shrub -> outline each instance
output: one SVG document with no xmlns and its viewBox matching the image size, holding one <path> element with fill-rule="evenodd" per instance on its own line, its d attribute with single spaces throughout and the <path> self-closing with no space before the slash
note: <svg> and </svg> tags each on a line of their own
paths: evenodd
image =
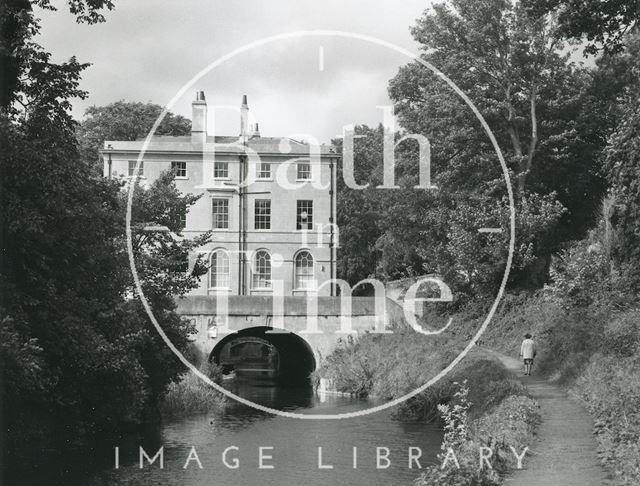
<svg viewBox="0 0 640 486">
<path fill-rule="evenodd" d="M 640 342 L 640 311 L 631 311 L 623 314 L 607 324 L 604 333 L 604 343 L 608 352 L 621 357 L 628 357 L 637 353 Z"/>
<path fill-rule="evenodd" d="M 428 467 L 415 482 L 415 486 L 495 486 L 502 483 L 500 475 L 517 466 L 517 462 L 510 448 L 511 445 L 519 452 L 529 445 L 533 437 L 534 431 L 540 420 L 537 404 L 531 399 L 521 396 L 509 396 L 491 413 L 475 421 L 471 422 L 469 412 L 472 405 L 469 399 L 469 389 L 466 381 L 461 385 L 455 384 L 458 389 L 455 393 L 451 404 L 438 406 L 445 425 L 445 432 L 441 448 L 443 452 L 438 457 L 440 465 Z M 492 468 L 480 467 L 478 451 L 481 446 L 489 447 L 494 451 L 491 460 Z M 460 468 L 450 462 L 442 469 L 449 448 L 455 452 Z"/>
<path fill-rule="evenodd" d="M 224 396 L 202 380 L 192 372 L 186 372 L 182 377 L 180 381 L 170 384 L 167 392 L 161 404 L 161 411 L 164 417 L 171 417 L 175 416 L 201 412 L 208 412 L 221 409 L 224 405 L 225 401 Z M 222 374 L 218 366 L 205 362 L 201 367 L 201 371 L 209 376 L 213 381 L 217 381 L 217 377 Z"/>
<path fill-rule="evenodd" d="M 470 358 L 466 365 L 440 381 L 420 394 L 401 404 L 395 412 L 396 417 L 412 420 L 431 421 L 438 418 L 438 405 L 448 403 L 454 399 L 457 388 L 456 382 L 467 381 L 469 389 L 469 398 L 472 404 L 470 412 L 473 418 L 489 412 L 505 398 L 514 394 L 525 395 L 526 391 L 519 381 L 513 380 L 510 373 L 498 362 L 486 359 Z"/>
<path fill-rule="evenodd" d="M 536 428 L 539 424 L 541 419 L 538 404 L 530 398 L 522 396 L 510 396 L 501 402 L 499 406 L 491 413 L 479 419 L 474 425 L 473 435 L 480 444 L 491 448 L 494 452 L 494 459 L 493 466 L 500 472 L 505 472 L 516 467 L 517 463 L 510 448 L 513 447 L 519 452 L 530 445 Z"/>
<path fill-rule="evenodd" d="M 373 396 L 386 399 L 392 399 L 414 389 L 434 376 L 454 357 L 455 343 L 450 336 L 444 337 L 425 336 L 417 334 L 412 330 L 404 332 L 400 330 L 388 335 L 366 334 L 355 340 L 350 338 L 345 341 L 331 354 L 325 358 L 314 375 L 316 381 L 321 377 L 327 379 L 334 390 L 361 396 Z M 442 346 L 446 342 L 450 343 L 446 346 Z"/>
<path fill-rule="evenodd" d="M 594 419 L 596 436 L 598 441 L 601 461 L 612 474 L 613 478 L 612 484 L 619 486 L 635 485 L 640 483 L 640 377 L 637 371 L 640 361 L 640 355 L 625 358 L 596 354 L 591 359 L 583 374 L 577 381 L 573 389 L 584 401 Z"/>
</svg>

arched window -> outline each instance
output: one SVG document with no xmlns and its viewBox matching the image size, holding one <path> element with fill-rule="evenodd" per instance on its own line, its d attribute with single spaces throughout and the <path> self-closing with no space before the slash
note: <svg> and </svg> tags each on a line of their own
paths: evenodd
<svg viewBox="0 0 640 486">
<path fill-rule="evenodd" d="M 252 284 L 253 288 L 271 288 L 271 258 L 269 254 L 266 250 L 260 250 L 255 253 L 252 271 L 253 277 Z"/>
<path fill-rule="evenodd" d="M 210 288 L 229 288 L 230 284 L 230 268 L 229 257 L 226 251 L 221 249 L 217 249 L 211 254 L 210 267 Z"/>
<path fill-rule="evenodd" d="M 295 280 L 294 285 L 296 289 L 302 289 L 309 290 L 315 288 L 314 273 L 314 261 L 310 251 L 300 251 L 295 258 Z"/>
</svg>

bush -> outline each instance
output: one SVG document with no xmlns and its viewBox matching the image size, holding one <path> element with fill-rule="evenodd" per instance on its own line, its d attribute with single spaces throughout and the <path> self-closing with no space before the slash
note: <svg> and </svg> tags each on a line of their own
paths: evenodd
<svg viewBox="0 0 640 486">
<path fill-rule="evenodd" d="M 638 353 L 640 341 L 640 311 L 633 311 L 621 315 L 620 317 L 609 322 L 606 326 L 604 333 L 604 343 L 608 352 L 615 355 L 623 357 L 629 357 Z"/>
<path fill-rule="evenodd" d="M 520 395 L 525 395 L 526 391 L 519 381 L 514 380 L 509 372 L 498 362 L 486 359 L 471 358 L 464 367 L 458 370 L 418 395 L 400 405 L 395 413 L 397 417 L 412 420 L 431 421 L 438 418 L 438 405 L 450 403 L 454 398 L 457 388 L 456 382 L 467 381 L 469 389 L 469 398 L 472 404 L 469 412 L 473 418 L 489 412 L 507 397 L 515 394 Z"/>
<path fill-rule="evenodd" d="M 483 445 L 491 448 L 494 452 L 494 461 L 493 466 L 500 472 L 505 472 L 516 467 L 518 463 L 509 447 L 514 447 L 517 451 L 521 451 L 526 447 L 530 446 L 536 427 L 540 424 L 541 418 L 538 404 L 533 400 L 524 396 L 510 396 L 501 402 L 499 406 L 491 413 L 481 418 L 476 422 L 473 434 L 477 441 Z"/>
<path fill-rule="evenodd" d="M 331 354 L 325 358 L 314 375 L 315 381 L 321 377 L 328 380 L 332 389 L 362 397 L 373 396 L 384 399 L 393 399 L 416 388 L 434 376 L 455 357 L 455 341 L 449 336 L 425 336 L 417 334 L 413 330 L 407 331 L 399 330 L 387 335 L 366 334 L 356 339 L 348 338 Z"/>
<path fill-rule="evenodd" d="M 640 355 L 625 358 L 596 354 L 591 359 L 589 364 L 583 374 L 577 381 L 573 389 L 584 401 L 594 419 L 596 436 L 598 441 L 601 461 L 612 474 L 613 478 L 612 484 L 619 486 L 628 486 L 640 484 L 640 376 L 637 371 L 640 364 Z"/>
<path fill-rule="evenodd" d="M 187 372 L 182 377 L 180 381 L 170 384 L 167 392 L 161 404 L 161 411 L 164 417 L 170 417 L 201 412 L 208 412 L 221 409 L 224 405 L 225 401 L 224 396 L 202 380 L 192 372 Z M 201 371 L 209 376 L 214 381 L 218 381 L 216 377 L 221 376 L 221 372 L 218 366 L 205 362 L 201 367 Z"/>
<path fill-rule="evenodd" d="M 445 433 L 441 448 L 443 452 L 438 456 L 440 464 L 427 468 L 415 482 L 415 486 L 494 486 L 502 484 L 501 475 L 518 465 L 511 451 L 511 445 L 519 452 L 531 443 L 536 425 L 541 421 L 537 404 L 531 399 L 521 396 L 509 396 L 491 413 L 475 421 L 471 421 L 469 412 L 472 405 L 469 399 L 469 389 L 465 380 L 462 385 L 455 383 L 458 389 L 455 393 L 451 404 L 438 406 L 445 425 Z M 478 448 L 485 446 L 493 450 L 491 461 L 492 468 L 479 466 Z M 450 448 L 454 451 L 460 467 L 456 467 L 454 463 L 449 461 L 443 470 L 446 453 Z"/>
</svg>

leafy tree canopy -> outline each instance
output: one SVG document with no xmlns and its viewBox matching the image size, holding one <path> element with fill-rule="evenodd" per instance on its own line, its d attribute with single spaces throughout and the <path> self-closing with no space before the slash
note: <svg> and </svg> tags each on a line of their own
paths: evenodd
<svg viewBox="0 0 640 486">
<path fill-rule="evenodd" d="M 637 27 L 640 16 L 640 0 L 525 0 L 525 5 L 535 15 L 544 15 L 554 11 L 557 15 L 560 34 L 568 38 L 585 39 L 589 42 L 585 50 L 588 53 L 594 54 L 601 50 L 610 53 L 617 53 L 624 49 L 625 41 L 625 36 Z"/>
<path fill-rule="evenodd" d="M 136 140 L 146 137 L 156 120 L 163 111 L 163 106 L 151 103 L 147 103 L 119 101 L 108 105 L 100 107 L 93 106 L 87 109 L 84 118 L 78 127 L 77 131 L 81 154 L 84 159 L 95 163 L 100 160 L 99 151 L 103 146 L 104 140 Z M 191 131 L 191 122 L 183 117 L 169 112 L 164 118 L 155 133 L 159 135 L 188 135 Z"/>
</svg>

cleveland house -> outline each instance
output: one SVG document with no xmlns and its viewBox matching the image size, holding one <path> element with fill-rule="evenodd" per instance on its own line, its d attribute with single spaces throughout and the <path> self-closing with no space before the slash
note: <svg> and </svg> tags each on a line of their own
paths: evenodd
<svg viewBox="0 0 640 486">
<path fill-rule="evenodd" d="M 145 146 L 145 140 L 127 141 L 105 141 L 103 152 L 105 177 L 128 178 L 144 185 L 151 183 L 165 171 L 173 170 L 177 187 L 181 192 L 202 195 L 186 214 L 182 235 L 192 237 L 209 230 L 213 231 L 212 242 L 203 249 L 210 263 L 209 274 L 190 295 L 211 296 L 221 293 L 232 295 L 273 295 L 277 293 L 290 296 L 316 294 L 320 296 L 333 295 L 333 285 L 328 280 L 335 278 L 337 237 L 336 216 L 336 174 L 339 155 L 333 146 L 311 143 L 286 137 L 262 137 L 257 123 L 250 125 L 247 97 L 243 96 L 240 112 L 239 134 L 226 136 L 210 135 L 207 130 L 207 104 L 204 91 L 198 91 L 192 105 L 192 132 L 190 136 L 153 136 Z M 136 174 L 136 164 L 141 151 L 143 158 Z"/>
</svg>

